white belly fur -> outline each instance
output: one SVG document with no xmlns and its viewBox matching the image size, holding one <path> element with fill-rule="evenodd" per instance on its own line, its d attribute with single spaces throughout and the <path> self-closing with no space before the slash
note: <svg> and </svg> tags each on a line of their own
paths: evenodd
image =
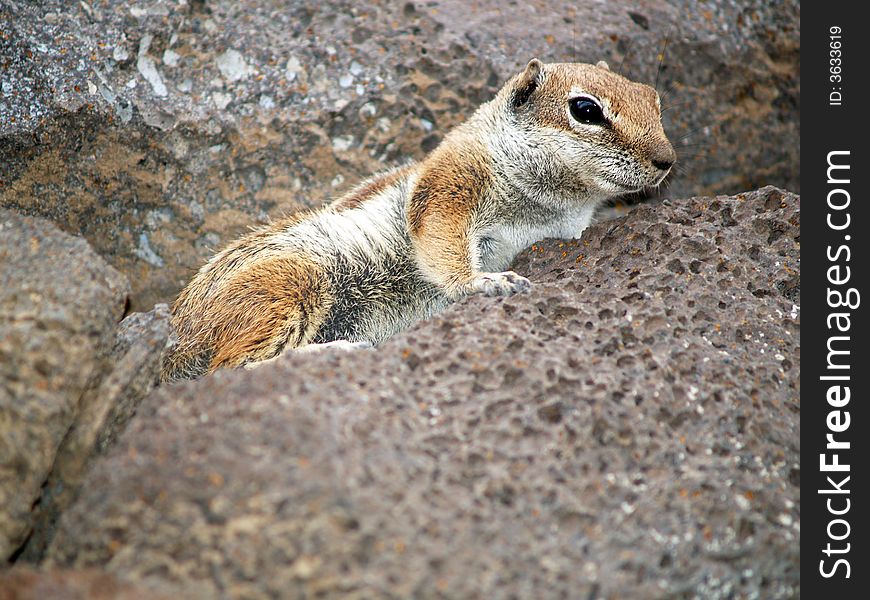
<svg viewBox="0 0 870 600">
<path fill-rule="evenodd" d="M 595 208 L 591 207 L 582 207 L 565 214 L 559 219 L 549 223 L 540 225 L 518 224 L 498 224 L 487 228 L 479 233 L 478 239 L 489 238 L 493 240 L 492 249 L 489 254 L 481 259 L 480 270 L 487 272 L 498 272 L 506 270 L 520 252 L 535 242 L 547 238 L 560 238 L 564 239 L 579 238 L 583 231 L 591 223 Z"/>
</svg>

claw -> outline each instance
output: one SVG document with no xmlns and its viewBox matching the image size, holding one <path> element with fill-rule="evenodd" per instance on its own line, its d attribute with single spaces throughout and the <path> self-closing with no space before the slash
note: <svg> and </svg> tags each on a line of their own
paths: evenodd
<svg viewBox="0 0 870 600">
<path fill-rule="evenodd" d="M 471 283 L 471 293 L 481 293 L 487 296 L 507 296 L 528 291 L 531 287 L 531 283 L 528 279 L 510 271 L 498 273 L 488 273 L 480 275 Z"/>
</svg>

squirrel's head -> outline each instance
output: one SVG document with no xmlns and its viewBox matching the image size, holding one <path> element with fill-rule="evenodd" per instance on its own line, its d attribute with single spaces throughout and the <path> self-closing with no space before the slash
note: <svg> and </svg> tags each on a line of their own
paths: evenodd
<svg viewBox="0 0 870 600">
<path fill-rule="evenodd" d="M 529 183 L 536 178 L 538 186 L 549 186 L 548 179 L 557 178 L 556 186 L 595 198 L 611 197 L 659 184 L 669 172 L 676 159 L 675 152 L 662 127 L 659 95 L 652 87 L 633 82 L 611 71 L 603 61 L 596 64 L 545 64 L 533 58 L 523 72 L 510 80 L 499 94 L 499 110 L 508 112 L 510 126 L 518 135 L 509 136 L 515 143 L 517 167 L 528 171 L 520 176 Z"/>
</svg>

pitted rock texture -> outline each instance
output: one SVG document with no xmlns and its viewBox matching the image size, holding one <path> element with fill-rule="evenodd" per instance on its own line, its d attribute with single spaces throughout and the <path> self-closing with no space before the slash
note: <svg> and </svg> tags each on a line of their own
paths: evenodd
<svg viewBox="0 0 870 600">
<path fill-rule="evenodd" d="M 84 240 L 62 232 L 48 221 L 0 209 L 0 559 L 14 558 L 34 562 L 39 560 L 52 535 L 57 516 L 73 500 L 93 456 L 112 444 L 136 410 L 137 404 L 158 383 L 162 354 L 170 337 L 169 308 L 161 304 L 147 314 L 132 314 L 118 324 L 125 312 L 130 288 L 126 278 L 95 253 Z"/>
<path fill-rule="evenodd" d="M 799 3 L 670 1 L 585 3 L 424 2 L 357 2 L 329 0 L 304 6 L 270 0 L 107 0 L 83 2 L 0 0 L 0 205 L 49 217 L 67 231 L 82 234 L 101 255 L 128 276 L 133 286 L 132 309 L 142 311 L 170 300 L 210 255 L 252 225 L 326 201 L 368 175 L 405 160 L 421 158 L 534 56 L 552 62 L 605 60 L 631 78 L 656 84 L 663 97 L 665 126 L 677 150 L 680 166 L 668 191 L 673 195 L 709 194 L 774 184 L 798 190 L 799 110 Z"/>
<path fill-rule="evenodd" d="M 637 209 L 624 218 L 590 227 L 580 241 L 544 241 L 522 255 L 516 267 L 534 283 L 530 293 L 509 298 L 471 297 L 371 350 L 291 356 L 253 371 L 222 371 L 198 381 L 163 387 L 148 397 L 117 445 L 95 463 L 78 502 L 64 514 L 47 561 L 53 566 L 99 567 L 125 578 L 161 577 L 176 586 L 226 597 L 553 598 L 791 598 L 799 596 L 799 197 L 771 187 L 736 196 L 671 201 Z"/>
<path fill-rule="evenodd" d="M 167 305 L 161 303 L 148 313 L 134 313 L 126 317 L 118 326 L 104 373 L 100 374 L 99 384 L 87 391 L 79 402 L 75 424 L 60 443 L 52 470 L 42 487 L 42 494 L 33 516 L 34 530 L 19 557 L 22 561 L 39 562 L 53 534 L 58 516 L 74 498 L 94 456 L 104 451 L 111 445 L 133 416 L 139 403 L 145 395 L 158 385 L 163 357 L 170 335 L 170 313 Z"/>
<path fill-rule="evenodd" d="M 58 449 L 77 417 L 82 397 L 98 383 L 105 369 L 114 338 L 116 325 L 124 313 L 129 287 L 126 279 L 97 255 L 84 240 L 61 232 L 48 221 L 0 209 L 0 559 L 5 559 L 20 546 L 32 527 L 33 510 L 41 495 L 41 488 L 52 467 Z"/>
</svg>

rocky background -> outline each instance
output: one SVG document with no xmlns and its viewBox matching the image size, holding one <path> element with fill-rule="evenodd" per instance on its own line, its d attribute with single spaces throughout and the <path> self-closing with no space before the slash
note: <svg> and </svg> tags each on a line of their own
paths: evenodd
<svg viewBox="0 0 870 600">
<path fill-rule="evenodd" d="M 0 0 L 0 205 L 49 218 L 69 232 L 81 235 L 132 282 L 132 309 L 143 311 L 172 297 L 209 255 L 248 227 L 289 212 L 319 204 L 387 165 L 423 156 L 529 60 L 594 62 L 603 58 L 624 74 L 656 85 L 663 96 L 665 126 L 678 152 L 679 164 L 666 195 L 731 193 L 770 184 L 799 192 L 799 3 L 626 2 L 582 3 L 437 1 L 365 3 L 337 0 L 305 3 L 259 0 L 42 1 Z"/>
<path fill-rule="evenodd" d="M 312 597 L 790 598 L 799 596 L 799 197 L 785 190 L 799 191 L 799 5 L 795 2 L 500 3 L 496 2 L 298 3 L 258 0 L 0 1 L 0 557 L 16 567 L 0 571 L 0 598 Z M 323 202 L 377 169 L 422 156 L 534 55 L 546 61 L 609 61 L 613 69 L 656 85 L 664 97 L 665 125 L 679 155 L 679 167 L 659 197 L 589 229 L 580 241 L 542 240 L 518 258 L 516 268 L 536 284 L 530 294 L 508 299 L 471 298 L 371 351 L 288 358 L 254 372 L 223 372 L 196 382 L 154 389 L 169 330 L 166 304 L 210 253 L 253 224 Z"/>
</svg>

